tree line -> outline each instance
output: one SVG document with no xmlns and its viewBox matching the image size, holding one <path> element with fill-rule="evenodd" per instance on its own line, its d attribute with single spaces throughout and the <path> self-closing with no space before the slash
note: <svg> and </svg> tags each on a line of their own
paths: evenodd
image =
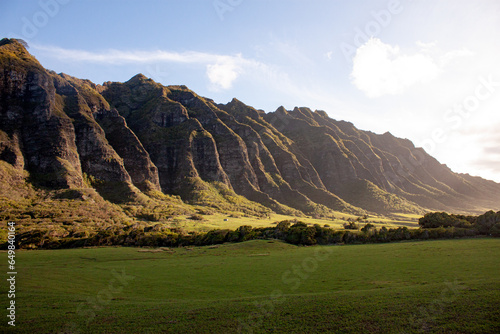
<svg viewBox="0 0 500 334">
<path fill-rule="evenodd" d="M 491 210 L 479 216 L 470 216 L 451 214 L 444 212 L 435 212 L 426 214 L 425 216 L 419 219 L 419 225 L 423 228 L 453 227 L 471 229 L 480 234 L 500 236 L 500 212 L 495 212 Z"/>
<path fill-rule="evenodd" d="M 390 228 L 377 228 L 369 223 L 358 230 L 347 229 L 341 230 L 336 230 L 316 224 L 312 226 L 300 221 L 283 220 L 272 227 L 262 227 L 242 226 L 234 230 L 227 229 L 213 230 L 206 232 L 185 232 L 179 229 L 168 229 L 158 225 L 146 227 L 136 227 L 132 226 L 124 228 L 115 227 L 99 230 L 91 235 L 73 237 L 57 238 L 41 231 L 31 231 L 23 233 L 17 237 L 18 248 L 71 248 L 89 246 L 109 246 L 113 245 L 151 247 L 171 247 L 215 245 L 230 242 L 240 242 L 256 239 L 277 239 L 291 244 L 308 246 L 313 245 L 376 243 L 410 240 L 442 239 L 468 237 L 484 235 L 500 237 L 500 212 L 489 211 L 479 216 L 468 216 L 449 214 L 442 212 L 428 213 L 419 220 L 420 229 L 410 229 L 406 227 Z"/>
</svg>

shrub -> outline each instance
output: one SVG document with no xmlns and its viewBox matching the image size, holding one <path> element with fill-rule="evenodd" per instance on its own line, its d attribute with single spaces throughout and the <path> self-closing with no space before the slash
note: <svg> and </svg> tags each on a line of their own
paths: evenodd
<svg viewBox="0 0 500 334">
<path fill-rule="evenodd" d="M 500 237 L 500 223 L 496 223 L 490 230 L 490 231 L 493 236 Z"/>
<path fill-rule="evenodd" d="M 479 232 L 483 234 L 487 234 L 492 233 L 492 229 L 496 224 L 500 223 L 500 211 L 496 213 L 493 211 L 489 211 L 485 213 L 484 214 L 477 217 L 475 223 L 475 227 Z"/>
<path fill-rule="evenodd" d="M 474 217 L 459 215 L 455 215 L 444 212 L 434 212 L 427 214 L 423 217 L 419 219 L 419 225 L 424 228 L 437 228 L 441 226 L 446 227 L 451 227 L 470 228 L 472 225 L 472 221 L 474 221 Z"/>
<path fill-rule="evenodd" d="M 375 226 L 373 224 L 369 223 L 365 225 L 361 230 L 363 232 L 367 232 L 372 229 L 375 229 Z"/>
<path fill-rule="evenodd" d="M 346 223 L 343 225 L 344 229 L 349 230 L 358 230 L 359 228 L 359 226 L 354 222 L 348 222 L 350 223 Z"/>
<path fill-rule="evenodd" d="M 304 222 L 298 222 L 291 226 L 286 237 L 286 241 L 292 244 L 311 245 L 316 244 L 315 234 L 316 234 L 316 227 L 309 227 Z"/>
</svg>

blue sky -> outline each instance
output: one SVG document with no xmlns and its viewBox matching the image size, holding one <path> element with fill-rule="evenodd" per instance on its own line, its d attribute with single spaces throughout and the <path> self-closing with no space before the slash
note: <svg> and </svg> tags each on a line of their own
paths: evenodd
<svg viewBox="0 0 500 334">
<path fill-rule="evenodd" d="M 0 4 L 0 36 L 22 38 L 30 44 L 30 51 L 47 68 L 98 83 L 106 81 L 125 81 L 140 72 L 163 84 L 184 84 L 199 94 L 224 104 L 235 97 L 252 106 L 270 112 L 282 105 L 289 109 L 299 105 L 324 110 L 333 118 L 351 121 L 359 128 L 379 133 L 389 131 L 397 136 L 408 138 L 454 170 L 500 181 L 500 67 L 498 61 L 500 48 L 500 0 L 393 0 L 389 1 L 367 0 L 350 1 L 344 0 L 185 0 L 181 1 L 75 0 L 49 0 L 27 1 L 3 0 Z"/>
</svg>

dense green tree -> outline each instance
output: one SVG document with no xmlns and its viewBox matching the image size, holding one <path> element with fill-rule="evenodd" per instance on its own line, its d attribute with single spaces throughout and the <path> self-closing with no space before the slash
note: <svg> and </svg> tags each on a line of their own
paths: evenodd
<svg viewBox="0 0 500 334">
<path fill-rule="evenodd" d="M 316 244 L 315 233 L 316 235 L 316 230 L 314 227 L 310 227 L 306 224 L 302 222 L 298 222 L 293 224 L 288 231 L 287 235 L 285 240 L 288 242 L 293 244 L 310 245 Z"/>
<path fill-rule="evenodd" d="M 479 232 L 483 234 L 488 234 L 493 232 L 492 229 L 497 223 L 500 223 L 500 211 L 495 213 L 495 212 L 491 210 L 481 215 L 476 218 L 474 226 L 478 231 Z"/>
</svg>

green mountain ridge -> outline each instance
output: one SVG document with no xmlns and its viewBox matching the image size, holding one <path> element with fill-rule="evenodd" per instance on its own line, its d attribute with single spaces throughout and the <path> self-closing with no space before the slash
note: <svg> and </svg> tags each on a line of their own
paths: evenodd
<svg viewBox="0 0 500 334">
<path fill-rule="evenodd" d="M 357 214 L 373 213 L 384 214 L 395 212 L 420 214 L 428 210 L 473 213 L 499 208 L 500 184 L 477 177 L 454 173 L 408 140 L 396 138 L 389 133 L 381 135 L 357 129 L 352 123 L 331 119 L 325 111 L 299 107 L 290 110 L 280 107 L 274 112 L 265 113 L 235 99 L 224 105 L 198 95 L 184 86 L 164 86 L 140 74 L 123 83 L 107 82 L 101 85 L 44 69 L 19 40 L 3 39 L 0 43 L 0 178 L 1 200 L 11 203 L 29 199 L 34 188 L 61 193 L 75 190 L 85 197 L 115 210 L 121 215 L 124 209 L 114 205 L 133 205 L 152 207 L 159 217 L 167 217 L 174 212 L 193 213 L 201 206 L 223 211 L 239 211 L 253 215 L 267 215 L 272 212 L 294 215 L 332 216 L 335 210 Z M 19 184 L 18 192 L 8 184 Z"/>
</svg>

